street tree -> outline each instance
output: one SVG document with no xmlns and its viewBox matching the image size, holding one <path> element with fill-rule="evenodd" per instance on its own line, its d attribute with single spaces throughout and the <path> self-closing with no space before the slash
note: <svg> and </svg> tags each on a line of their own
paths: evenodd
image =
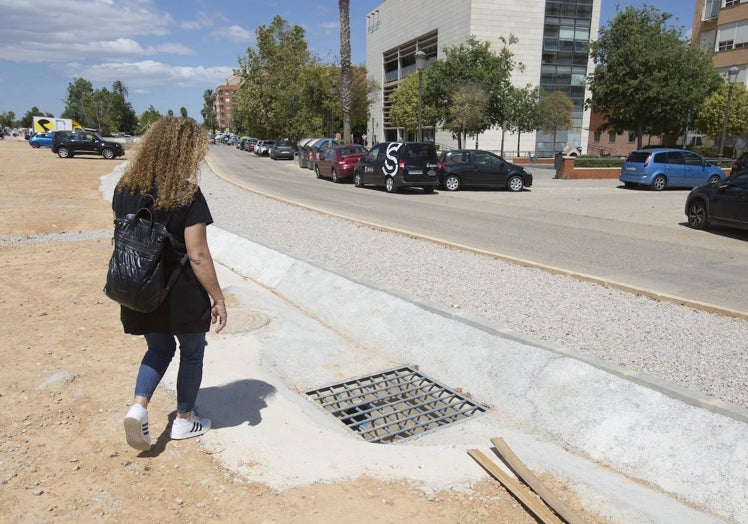
<svg viewBox="0 0 748 524">
<path fill-rule="evenodd" d="M 542 107 L 543 89 L 537 86 L 528 85 L 521 87 L 511 86 L 508 92 L 508 99 L 507 110 L 505 113 L 505 119 L 501 126 L 502 130 L 501 155 L 504 156 L 504 135 L 507 130 L 517 135 L 517 154 L 520 155 L 520 146 L 521 134 L 535 131 L 542 127 Z"/>
<path fill-rule="evenodd" d="M 69 118 L 87 126 L 87 115 L 85 106 L 88 100 L 93 96 L 94 90 L 91 82 L 83 78 L 76 78 L 68 85 L 67 96 L 63 101 L 65 105 L 62 115 L 63 118 Z"/>
<path fill-rule="evenodd" d="M 237 92 L 240 113 L 237 117 L 237 122 L 243 126 L 243 131 L 253 135 L 271 138 L 281 138 L 285 136 L 297 138 L 308 135 L 310 104 L 321 101 L 319 97 L 309 100 L 301 96 L 306 87 L 299 80 L 300 70 L 315 62 L 307 47 L 304 28 L 297 25 L 292 25 L 276 14 L 269 26 L 261 25 L 256 30 L 256 48 L 248 48 L 246 56 L 240 57 L 238 71 L 243 81 Z"/>
<path fill-rule="evenodd" d="M 437 109 L 437 122 L 447 129 L 453 130 L 454 123 L 450 120 L 450 110 L 456 93 L 463 86 L 469 83 L 482 85 L 488 97 L 488 117 L 484 131 L 494 125 L 499 125 L 504 121 L 507 108 L 507 94 L 511 87 L 510 78 L 514 68 L 523 69 L 522 64 L 515 61 L 509 47 L 517 42 L 517 38 L 510 34 L 509 37 L 501 37 L 502 47 L 498 53 L 492 50 L 489 41 L 481 42 L 471 35 L 465 43 L 444 49 L 444 58 L 431 61 L 424 74 L 423 91 L 423 103 Z"/>
<path fill-rule="evenodd" d="M 729 86 L 724 81 L 716 90 L 705 99 L 695 123 L 700 131 L 712 137 L 721 137 L 725 119 Z M 730 101 L 730 107 L 726 137 L 729 138 L 741 136 L 748 133 L 748 90 L 743 83 L 733 84 L 733 91 Z"/>
<path fill-rule="evenodd" d="M 552 92 L 543 99 L 540 106 L 541 124 L 543 131 L 553 134 L 553 150 L 557 152 L 556 141 L 557 131 L 569 129 L 573 128 L 573 122 L 571 116 L 574 109 L 574 103 L 564 92 L 556 90 Z"/>
<path fill-rule="evenodd" d="M 460 87 L 453 95 L 453 104 L 449 109 L 449 119 L 452 131 L 461 134 L 460 143 L 466 143 L 468 134 L 476 137 L 476 150 L 478 146 L 477 139 L 478 134 L 490 126 L 488 93 L 481 83 L 469 82 Z"/>
<path fill-rule="evenodd" d="M 692 115 L 697 114 L 707 95 L 719 86 L 719 77 L 712 67 L 710 58 L 706 52 L 682 35 L 680 29 L 665 25 L 672 15 L 651 6 L 645 5 L 638 9 L 628 6 L 618 12 L 614 19 L 600 29 L 599 38 L 590 45 L 591 56 L 595 64 L 594 72 L 587 78 L 592 97 L 586 101 L 587 106 L 604 114 L 610 129 L 620 133 L 632 131 L 637 135 L 637 147 L 642 147 L 643 135 L 679 135 Z"/>
<path fill-rule="evenodd" d="M 5 128 L 9 128 L 16 127 L 15 122 L 15 114 L 13 111 L 11 111 L 0 113 L 0 127 Z"/>
</svg>

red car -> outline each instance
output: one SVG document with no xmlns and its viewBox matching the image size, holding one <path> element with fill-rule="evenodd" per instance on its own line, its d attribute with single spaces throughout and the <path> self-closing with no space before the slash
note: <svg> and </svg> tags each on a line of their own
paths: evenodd
<svg viewBox="0 0 748 524">
<path fill-rule="evenodd" d="M 315 171 L 317 178 L 331 178 L 336 183 L 345 178 L 352 178 L 355 167 L 359 159 L 366 155 L 368 151 L 363 145 L 351 144 L 353 145 L 337 145 L 324 150 L 315 165 Z"/>
</svg>

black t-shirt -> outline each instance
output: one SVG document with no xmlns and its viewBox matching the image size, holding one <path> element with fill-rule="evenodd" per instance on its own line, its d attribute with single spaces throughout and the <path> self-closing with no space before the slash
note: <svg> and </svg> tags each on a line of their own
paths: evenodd
<svg viewBox="0 0 748 524">
<path fill-rule="evenodd" d="M 188 259 L 185 264 L 165 301 L 155 311 L 148 313 L 137 312 L 121 306 L 121 319 L 125 333 L 140 335 L 148 333 L 169 333 L 174 334 L 207 332 L 210 327 L 210 298 L 195 276 Z M 169 232 L 183 245 L 185 228 L 199 223 L 212 224 L 213 220 L 204 196 L 198 187 L 193 203 L 187 206 L 182 206 L 166 211 L 154 211 L 154 220 L 165 223 Z M 134 195 L 115 189 L 112 201 L 112 207 L 117 218 L 131 214 L 143 207 L 152 207 L 152 201 L 148 196 Z M 186 252 L 168 247 L 166 257 L 166 279 L 179 267 L 179 261 Z"/>
</svg>

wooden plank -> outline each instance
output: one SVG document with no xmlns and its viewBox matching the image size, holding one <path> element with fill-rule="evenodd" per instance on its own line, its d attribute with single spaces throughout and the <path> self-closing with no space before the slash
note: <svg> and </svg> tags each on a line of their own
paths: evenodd
<svg viewBox="0 0 748 524">
<path fill-rule="evenodd" d="M 584 521 L 577 515 L 560 499 L 543 484 L 541 480 L 536 477 L 517 456 L 506 443 L 502 438 L 494 438 L 490 440 L 495 447 L 498 454 L 508 465 L 518 477 L 543 499 L 545 503 L 555 511 L 563 520 L 569 524 L 584 524 Z"/>
<path fill-rule="evenodd" d="M 516 498 L 532 513 L 545 524 L 562 524 L 560 520 L 548 508 L 541 500 L 524 490 L 517 480 L 513 478 L 508 474 L 498 465 L 492 461 L 480 451 L 476 449 L 470 449 L 467 453 L 492 476 L 497 480 Z"/>
</svg>

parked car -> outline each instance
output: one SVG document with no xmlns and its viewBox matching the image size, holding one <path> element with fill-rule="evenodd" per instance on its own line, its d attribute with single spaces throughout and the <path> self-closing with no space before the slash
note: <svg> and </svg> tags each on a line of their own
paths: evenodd
<svg viewBox="0 0 748 524">
<path fill-rule="evenodd" d="M 275 143 L 275 141 L 266 140 L 262 142 L 262 145 L 260 149 L 260 156 L 269 156 L 270 151 L 273 146 Z"/>
<path fill-rule="evenodd" d="M 255 144 L 253 149 L 253 153 L 258 156 L 262 156 L 263 143 L 264 145 L 265 140 L 258 140 Z"/>
<path fill-rule="evenodd" d="M 748 152 L 743 152 L 733 163 L 730 175 L 738 171 L 748 168 Z"/>
<path fill-rule="evenodd" d="M 396 192 L 402 187 L 420 187 L 427 193 L 432 193 L 439 183 L 438 172 L 438 158 L 434 144 L 414 142 L 383 142 L 376 145 L 357 163 L 354 173 L 354 184 L 358 187 L 363 187 L 367 185 L 384 186 L 387 192 L 391 193 Z"/>
<path fill-rule="evenodd" d="M 34 148 L 47 147 L 51 148 L 52 144 L 52 140 L 53 136 L 51 132 L 45 132 L 41 133 L 37 133 L 29 139 L 29 144 Z"/>
<path fill-rule="evenodd" d="M 491 152 L 480 150 L 453 150 L 442 152 L 439 163 L 439 176 L 440 186 L 449 191 L 456 191 L 462 188 L 472 187 L 481 188 L 505 188 L 510 191 L 517 192 L 533 185 L 533 176 L 522 167 L 508 162 L 501 157 Z"/>
<path fill-rule="evenodd" d="M 362 145 L 352 144 L 354 145 L 338 145 L 325 149 L 317 160 L 315 167 L 315 171 L 317 178 L 331 178 L 334 183 L 353 177 L 354 170 L 359 159 L 366 155 L 368 150 Z"/>
<path fill-rule="evenodd" d="M 310 145 L 308 149 L 308 156 L 306 160 L 306 168 L 314 170 L 315 166 L 317 160 L 322 153 L 334 145 L 341 145 L 342 143 L 338 140 L 334 138 L 321 138 Z"/>
<path fill-rule="evenodd" d="M 295 156 L 296 151 L 296 147 L 295 143 L 289 140 L 281 140 L 276 142 L 275 142 L 271 149 L 269 155 L 272 160 L 283 159 L 283 158 L 293 160 Z"/>
<path fill-rule="evenodd" d="M 258 140 L 259 139 L 253 138 L 249 138 L 245 144 L 245 150 L 249 152 L 254 152 L 255 145 L 257 144 Z"/>
<path fill-rule="evenodd" d="M 703 229 L 712 225 L 720 225 L 748 229 L 748 168 L 715 183 L 699 185 L 690 192 L 686 200 L 685 211 L 689 226 L 696 229 Z"/>
<path fill-rule="evenodd" d="M 715 182 L 726 176 L 720 167 L 713 164 L 694 152 L 686 150 L 669 148 L 654 148 L 634 151 L 629 154 L 622 166 L 619 179 L 627 187 L 647 186 L 656 191 L 660 191 L 668 187 L 694 187 L 701 184 Z"/>
<path fill-rule="evenodd" d="M 125 154 L 124 148 L 121 143 L 117 142 L 104 140 L 98 133 L 87 131 L 76 130 L 74 131 L 57 131 L 53 132 L 52 146 L 51 145 L 52 152 L 57 154 L 61 158 L 69 158 L 79 154 L 100 155 L 107 159 L 113 159 Z"/>
<path fill-rule="evenodd" d="M 300 145 L 298 149 L 299 155 L 299 167 L 307 167 L 307 163 L 309 159 L 309 155 L 311 150 L 312 145 L 320 138 L 307 138 L 303 145 L 299 140 Z"/>
</svg>

